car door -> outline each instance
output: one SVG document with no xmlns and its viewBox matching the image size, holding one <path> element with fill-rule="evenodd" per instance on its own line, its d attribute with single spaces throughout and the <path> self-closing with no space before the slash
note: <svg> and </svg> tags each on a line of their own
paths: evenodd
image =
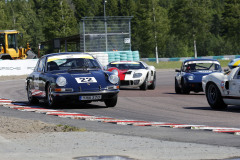
<svg viewBox="0 0 240 160">
<path fill-rule="evenodd" d="M 240 69 L 238 69 L 235 74 L 231 77 L 230 78 L 229 83 L 229 87 L 228 96 L 226 96 L 228 100 L 229 102 L 230 100 L 230 104 L 236 104 L 240 105 Z"/>
<path fill-rule="evenodd" d="M 33 74 L 33 81 L 34 91 L 33 95 L 36 96 L 41 97 L 45 96 L 45 86 L 43 80 L 43 76 L 45 73 L 44 74 L 45 69 L 44 71 L 45 67 L 45 57 L 41 59 L 40 59 L 37 67 L 35 72 Z"/>
<path fill-rule="evenodd" d="M 182 77 L 185 73 L 184 63 L 182 63 L 182 67 L 181 65 L 180 71 L 178 71 L 176 75 L 176 79 L 179 85 L 181 85 L 181 81 Z"/>
</svg>

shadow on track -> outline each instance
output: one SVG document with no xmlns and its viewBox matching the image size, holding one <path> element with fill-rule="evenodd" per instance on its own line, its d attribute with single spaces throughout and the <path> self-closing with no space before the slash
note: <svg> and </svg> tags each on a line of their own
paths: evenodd
<svg viewBox="0 0 240 160">
<path fill-rule="evenodd" d="M 184 107 L 184 109 L 199 110 L 207 110 L 215 112 L 217 111 L 218 112 L 229 112 L 236 113 L 240 113 L 240 106 L 229 105 L 227 108 L 228 109 L 222 110 L 215 110 L 211 109 L 210 105 L 209 107 Z"/>
<path fill-rule="evenodd" d="M 206 95 L 203 93 L 196 93 L 184 94 L 180 94 L 174 93 L 164 92 L 163 94 L 176 95 L 183 95 L 188 96 L 201 95 Z"/>
<path fill-rule="evenodd" d="M 95 102 L 95 103 L 99 103 L 99 105 L 97 104 L 92 103 L 76 102 L 69 102 L 58 104 L 54 107 L 48 107 L 45 102 L 41 101 L 37 104 L 33 104 L 29 105 L 27 101 L 16 101 L 11 104 L 26 106 L 27 107 L 41 108 L 50 109 L 54 109 L 52 110 L 57 109 L 102 109 L 107 108 L 104 103 L 105 102 Z"/>
</svg>

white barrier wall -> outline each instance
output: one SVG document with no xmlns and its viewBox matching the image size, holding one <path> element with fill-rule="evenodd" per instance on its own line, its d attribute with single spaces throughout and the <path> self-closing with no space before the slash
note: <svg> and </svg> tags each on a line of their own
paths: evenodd
<svg viewBox="0 0 240 160">
<path fill-rule="evenodd" d="M 26 59 L 24 60 L 0 60 L 0 76 L 4 76 L 19 75 L 26 75 L 31 73 L 36 65 L 38 59 Z"/>
</svg>

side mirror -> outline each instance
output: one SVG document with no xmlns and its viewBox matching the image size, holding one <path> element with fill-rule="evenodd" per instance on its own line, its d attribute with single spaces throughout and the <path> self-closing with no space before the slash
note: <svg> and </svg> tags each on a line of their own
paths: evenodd
<svg viewBox="0 0 240 160">
<path fill-rule="evenodd" d="M 228 69 L 224 69 L 224 72 L 228 72 L 230 70 Z"/>
<path fill-rule="evenodd" d="M 109 67 L 105 66 L 104 65 L 103 70 L 107 70 L 108 68 Z"/>
<path fill-rule="evenodd" d="M 175 72 L 180 72 L 180 70 L 179 69 L 175 69 Z"/>
</svg>

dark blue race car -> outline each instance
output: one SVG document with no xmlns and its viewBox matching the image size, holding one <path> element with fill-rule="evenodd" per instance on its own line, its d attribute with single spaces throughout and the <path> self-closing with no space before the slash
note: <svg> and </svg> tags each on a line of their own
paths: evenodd
<svg viewBox="0 0 240 160">
<path fill-rule="evenodd" d="M 181 93 L 185 94 L 189 94 L 191 90 L 192 91 L 197 92 L 203 91 L 202 86 L 202 77 L 206 75 L 210 74 L 214 72 L 221 72 L 222 70 L 220 64 L 217 60 L 211 59 L 188 59 L 190 60 L 186 60 L 183 62 L 180 70 L 176 69 L 177 74 L 175 77 L 175 91 L 177 94 L 181 94 Z"/>
<path fill-rule="evenodd" d="M 117 103 L 118 94 L 119 90 L 119 79 L 117 74 L 115 73 L 104 71 L 103 68 L 96 58 L 89 54 L 85 53 L 54 53 L 43 56 L 39 59 L 37 64 L 33 72 L 27 77 L 26 82 L 26 86 L 29 103 L 37 103 L 41 99 L 45 99 L 49 107 L 50 106 L 55 106 L 58 102 L 63 101 L 80 101 L 88 103 L 94 101 L 104 101 L 107 107 L 114 107 Z"/>
</svg>

